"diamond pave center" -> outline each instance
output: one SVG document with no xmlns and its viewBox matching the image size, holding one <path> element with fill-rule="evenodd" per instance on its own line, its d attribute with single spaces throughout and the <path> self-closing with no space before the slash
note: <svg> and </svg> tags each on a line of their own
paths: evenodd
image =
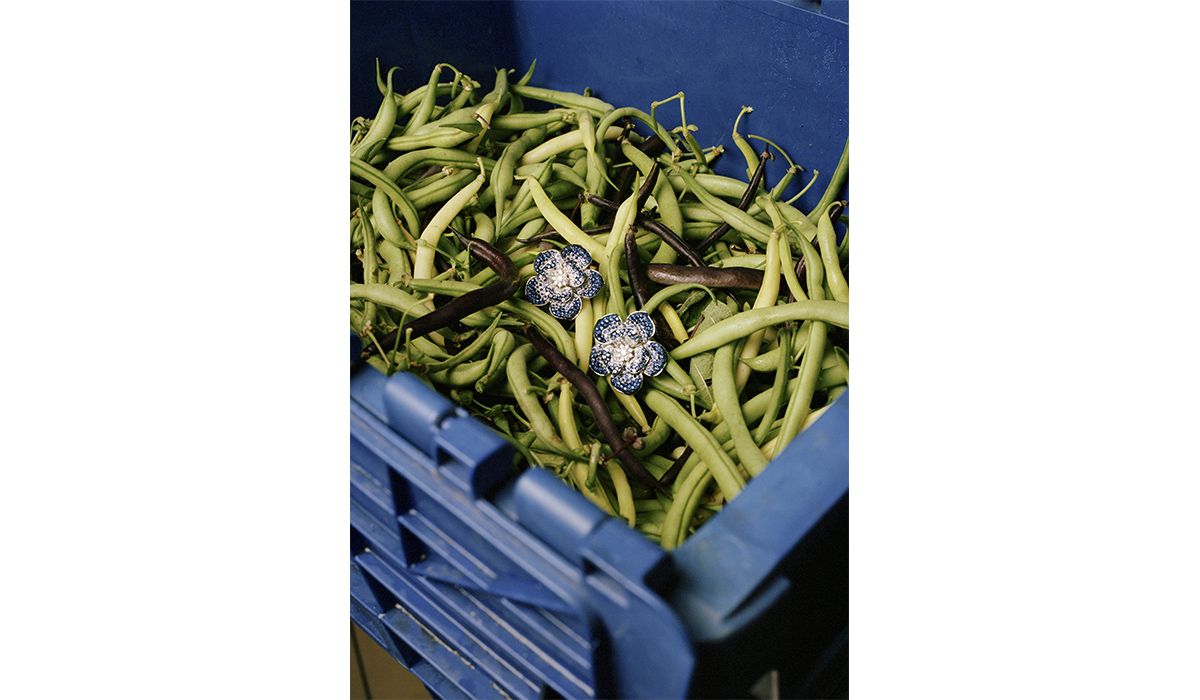
<svg viewBox="0 0 1200 700">
<path fill-rule="evenodd" d="M 628 338 L 621 338 L 609 344 L 609 348 L 611 355 L 611 363 L 614 368 L 626 368 L 640 353 L 640 347 L 634 344 L 632 340 Z"/>
<path fill-rule="evenodd" d="M 571 289 L 571 276 L 570 272 L 564 264 L 560 266 L 544 273 L 544 281 L 556 290 Z"/>
</svg>

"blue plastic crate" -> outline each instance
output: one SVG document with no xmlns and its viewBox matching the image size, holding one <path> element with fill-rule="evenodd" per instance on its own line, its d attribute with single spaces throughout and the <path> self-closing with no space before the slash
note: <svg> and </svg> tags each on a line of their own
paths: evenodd
<svg viewBox="0 0 1200 700">
<path fill-rule="evenodd" d="M 441 697 L 621 697 L 744 696 L 763 675 L 775 669 L 784 696 L 828 696 L 840 693 L 846 649 L 848 393 L 804 433 L 735 499 L 678 549 L 668 552 L 599 510 L 547 471 L 512 472 L 512 450 L 501 438 L 411 375 L 386 376 L 364 367 L 351 378 L 352 619 Z M 589 85 L 607 102 L 643 106 L 683 89 L 702 144 L 728 143 L 728 130 L 741 104 L 754 105 L 749 130 L 777 140 L 803 165 L 831 174 L 847 133 L 847 3 L 781 2 L 662 3 L 416 3 L 352 2 L 352 113 L 373 114 L 378 104 L 373 61 L 399 66 L 397 85 L 423 84 L 433 63 L 446 60 L 486 83 L 493 67 L 524 67 L 537 57 L 536 85 L 577 91 Z M 737 153 L 727 155 L 717 171 L 736 176 L 743 166 Z M 810 192 L 801 205 L 810 207 L 820 194 Z"/>
</svg>

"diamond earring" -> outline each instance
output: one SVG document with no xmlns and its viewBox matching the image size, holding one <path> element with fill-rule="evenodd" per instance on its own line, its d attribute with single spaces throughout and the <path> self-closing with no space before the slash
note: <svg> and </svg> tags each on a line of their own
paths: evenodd
<svg viewBox="0 0 1200 700">
<path fill-rule="evenodd" d="M 535 275 L 527 280 L 524 297 L 531 303 L 537 306 L 547 305 L 550 314 L 561 320 L 571 320 L 578 314 L 582 306 L 582 300 L 594 297 L 603 286 L 603 280 L 598 272 L 589 268 L 592 261 L 590 254 L 581 246 L 572 244 L 564 247 L 561 252 L 557 250 L 545 250 L 537 256 L 534 262 Z"/>
<path fill-rule="evenodd" d="M 608 376 L 610 383 L 616 390 L 628 395 L 636 393 L 641 387 L 645 377 L 658 376 L 667 365 L 667 355 L 664 347 L 652 339 L 655 331 L 655 325 L 650 315 L 642 311 L 635 311 L 623 322 L 617 314 L 607 314 L 596 322 L 593 333 L 595 343 L 589 359 L 589 368 L 599 376 Z"/>
</svg>

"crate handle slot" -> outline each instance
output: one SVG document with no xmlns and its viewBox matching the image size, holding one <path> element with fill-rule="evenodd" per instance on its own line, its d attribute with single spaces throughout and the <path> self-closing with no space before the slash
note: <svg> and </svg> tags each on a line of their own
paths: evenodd
<svg viewBox="0 0 1200 700">
<path fill-rule="evenodd" d="M 427 456 L 442 473 L 473 498 L 485 498 L 510 476 L 514 450 L 505 440 L 409 372 L 395 374 L 387 380 L 384 389 L 384 403 L 389 427 Z"/>
</svg>

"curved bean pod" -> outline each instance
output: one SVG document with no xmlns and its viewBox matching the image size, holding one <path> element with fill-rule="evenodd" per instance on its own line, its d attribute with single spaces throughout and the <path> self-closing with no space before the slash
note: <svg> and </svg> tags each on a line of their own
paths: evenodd
<svg viewBox="0 0 1200 700">
<path fill-rule="evenodd" d="M 752 309 L 718 322 L 700 332 L 671 352 L 670 356 L 678 361 L 716 348 L 729 342 L 748 336 L 753 331 L 791 321 L 812 320 L 825 322 L 843 328 L 849 328 L 848 305 L 842 302 L 821 300 L 807 300 L 761 309 Z"/>
<path fill-rule="evenodd" d="M 419 217 L 413 205 L 409 199 L 397 186 L 394 181 L 366 162 L 352 157 L 350 161 L 351 174 L 367 180 L 380 189 L 396 204 L 404 218 L 406 227 L 412 232 L 419 230 Z"/>
<path fill-rule="evenodd" d="M 395 125 L 398 109 L 394 96 L 392 77 L 397 68 L 394 67 L 388 71 L 387 77 L 386 90 L 375 118 L 370 127 L 358 145 L 351 150 L 351 156 L 364 160 L 370 160 L 375 154 L 391 132 Z"/>
<path fill-rule="evenodd" d="M 848 284 L 842 272 L 837 250 L 836 235 L 832 219 L 836 215 L 835 208 L 839 211 L 844 207 L 844 203 L 836 202 L 830 205 L 819 219 L 817 227 L 818 232 L 817 239 L 820 249 L 820 256 L 825 269 L 825 279 L 831 293 L 836 301 L 848 302 L 849 298 Z"/>
<path fill-rule="evenodd" d="M 530 384 L 527 360 L 535 351 L 534 346 L 526 344 L 518 347 L 510 354 L 506 369 L 507 379 L 518 407 L 528 420 L 531 430 L 545 443 L 562 448 L 566 447 L 539 401 L 536 392 Z"/>
<path fill-rule="evenodd" d="M 644 398 L 646 405 L 658 415 L 668 422 L 702 460 L 707 470 L 711 472 L 727 501 L 732 500 L 745 485 L 744 481 L 732 461 L 722 449 L 710 432 L 702 427 L 694 418 L 683 410 L 676 401 L 654 388 L 647 390 Z"/>
<path fill-rule="evenodd" d="M 480 173 L 466 186 L 452 196 L 439 210 L 421 233 L 413 268 L 413 277 L 417 279 L 427 279 L 433 276 L 434 251 L 445 229 L 462 210 L 470 199 L 475 196 L 485 181 L 484 171 L 480 163 Z"/>
<path fill-rule="evenodd" d="M 550 225 L 562 235 L 564 239 L 571 243 L 584 247 L 595 260 L 605 259 L 605 249 L 598 244 L 595 240 L 587 235 L 556 207 L 540 184 L 535 179 L 527 179 L 537 209 Z"/>
<path fill-rule="evenodd" d="M 597 117 L 602 117 L 606 113 L 613 110 L 614 106 L 597 98 L 589 97 L 575 93 L 567 92 L 518 84 L 511 87 L 511 91 L 519 96 L 572 108 L 587 110 Z"/>
<path fill-rule="evenodd" d="M 524 165 L 542 162 L 561 153 L 568 152 L 584 145 L 584 137 L 581 130 L 577 129 L 548 140 L 525 153 L 520 160 L 520 164 Z M 616 127 L 611 127 L 604 135 L 604 140 L 614 140 L 620 136 L 622 130 Z"/>
<path fill-rule="evenodd" d="M 664 517 L 660 532 L 660 544 L 665 549 L 670 550 L 678 546 L 683 540 L 686 535 L 686 522 L 689 518 L 687 514 L 695 510 L 688 511 L 688 506 L 694 494 L 702 493 L 713 480 L 713 474 L 706 470 L 694 470 L 685 481 L 680 484 L 669 510 Z"/>
<path fill-rule="evenodd" d="M 756 476 L 765 468 L 767 461 L 758 448 L 746 424 L 739 401 L 737 385 L 734 372 L 735 360 L 734 350 L 736 343 L 729 343 L 718 348 L 716 352 L 713 367 L 712 389 L 715 403 L 720 411 L 724 422 L 729 425 L 731 436 L 741 464 L 752 476 Z"/>
<path fill-rule="evenodd" d="M 761 243 L 765 243 L 768 239 L 770 234 L 770 228 L 747 213 L 727 203 L 705 190 L 692 175 L 683 170 L 679 170 L 680 177 L 687 187 L 703 204 L 714 212 L 733 228 Z"/>
</svg>

